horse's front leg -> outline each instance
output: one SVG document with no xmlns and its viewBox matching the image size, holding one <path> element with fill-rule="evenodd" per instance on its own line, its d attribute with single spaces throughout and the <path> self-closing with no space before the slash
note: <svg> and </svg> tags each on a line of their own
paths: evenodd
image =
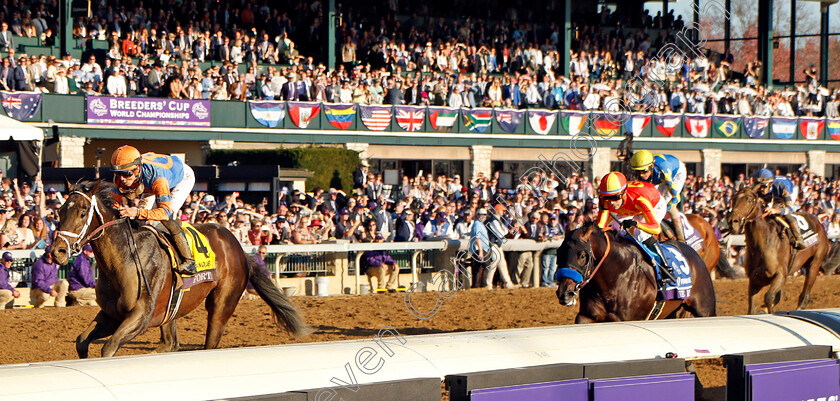
<svg viewBox="0 0 840 401">
<path fill-rule="evenodd" d="M 752 279 L 750 279 L 748 291 L 748 304 L 749 302 L 748 310 L 749 315 L 758 314 L 758 294 L 762 287 L 756 283 L 754 283 Z"/>
<path fill-rule="evenodd" d="M 579 313 L 576 317 L 575 322 L 575 324 L 577 324 L 596 323 L 596 320 L 588 316 Z"/>
<path fill-rule="evenodd" d="M 106 337 L 113 334 L 119 325 L 119 322 L 111 317 L 100 311 L 85 331 L 78 336 L 76 340 L 76 350 L 79 358 L 87 358 L 88 356 L 90 343 L 98 339 Z"/>
<path fill-rule="evenodd" d="M 811 301 L 811 291 L 819 273 L 820 263 L 816 261 L 816 256 L 813 256 L 809 262 L 809 266 L 802 291 L 799 298 L 799 302 L 797 308 L 799 310 L 805 309 Z"/>
<path fill-rule="evenodd" d="M 161 337 L 160 345 L 155 350 L 156 353 L 173 352 L 178 350 L 180 345 L 178 340 L 176 320 L 174 318 L 173 320 L 161 326 L 160 325 Z"/>
<path fill-rule="evenodd" d="M 785 274 L 777 273 L 773 278 L 767 291 L 764 298 L 765 305 L 769 314 L 773 314 L 775 307 L 779 302 L 781 298 L 783 288 L 786 278 Z M 776 270 L 778 272 L 784 270 Z"/>
<path fill-rule="evenodd" d="M 114 356 L 118 349 L 138 335 L 147 330 L 151 319 L 151 314 L 146 305 L 142 304 L 138 304 L 129 313 L 116 330 L 111 337 L 102 348 L 102 357 L 109 357 Z"/>
</svg>

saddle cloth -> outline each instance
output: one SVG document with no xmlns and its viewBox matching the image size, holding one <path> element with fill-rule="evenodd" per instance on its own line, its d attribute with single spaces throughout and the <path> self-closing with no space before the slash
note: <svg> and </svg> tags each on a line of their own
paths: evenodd
<svg viewBox="0 0 840 401">
<path fill-rule="evenodd" d="M 182 229 L 188 242 L 195 264 L 198 273 L 192 276 L 180 275 L 183 283 L 180 289 L 185 290 L 195 285 L 206 282 L 211 282 L 216 280 L 216 257 L 214 252 L 210 246 L 207 238 L 190 224 L 186 222 L 182 222 Z M 166 243 L 165 248 L 174 266 L 178 265 L 178 259 L 176 251 Z M 162 232 L 155 230 L 160 235 L 164 234 Z"/>
<path fill-rule="evenodd" d="M 660 243 L 660 247 L 666 260 L 661 262 L 661 258 L 633 237 L 625 234 L 624 237 L 630 240 L 639 248 L 654 267 L 657 283 L 659 287 L 660 298 L 664 300 L 679 300 L 688 298 L 690 295 L 692 283 L 690 268 L 686 259 L 676 246 L 670 244 Z M 663 262 L 670 267 L 677 279 L 677 284 L 671 283 L 663 284 L 660 271 L 660 266 Z"/>
<path fill-rule="evenodd" d="M 818 242 L 819 238 L 817 234 L 817 230 L 809 224 L 809 221 L 800 213 L 794 213 L 793 216 L 797 223 L 804 243 L 806 247 L 812 246 Z M 781 215 L 776 215 L 776 220 L 786 228 L 789 229 L 791 228 L 785 218 Z"/>
<path fill-rule="evenodd" d="M 686 243 L 694 249 L 699 252 L 705 248 L 705 244 L 703 239 L 699 232 L 688 222 L 687 218 L 684 214 L 680 212 L 679 214 L 682 225 L 686 239 Z M 671 220 L 663 220 L 663 223 L 665 223 L 672 227 L 675 225 Z"/>
</svg>

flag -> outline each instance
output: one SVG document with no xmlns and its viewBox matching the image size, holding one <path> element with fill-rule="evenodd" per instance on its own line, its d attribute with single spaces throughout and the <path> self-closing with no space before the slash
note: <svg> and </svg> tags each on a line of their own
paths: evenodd
<svg viewBox="0 0 840 401">
<path fill-rule="evenodd" d="M 650 121 L 650 116 L 645 114 L 632 114 L 626 119 L 624 128 L 626 132 L 632 132 L 634 137 L 640 136 L 643 131 Z"/>
<path fill-rule="evenodd" d="M 438 107 L 429 107 L 429 120 L 433 129 L 437 131 L 444 132 L 450 131 L 455 124 L 458 112 L 458 109 L 454 108 Z"/>
<path fill-rule="evenodd" d="M 7 115 L 19 121 L 25 121 L 29 119 L 37 113 L 41 106 L 42 98 L 41 92 L 2 92 L 2 105 Z"/>
<path fill-rule="evenodd" d="M 744 117 L 744 127 L 745 131 L 750 138 L 759 138 L 763 137 L 766 129 L 769 123 L 769 119 L 765 117 Z"/>
<path fill-rule="evenodd" d="M 820 118 L 800 118 L 800 131 L 803 137 L 809 140 L 819 139 L 824 127 L 825 121 Z"/>
<path fill-rule="evenodd" d="M 500 110 L 496 109 L 495 112 L 497 122 L 503 131 L 510 133 L 514 133 L 518 129 L 525 112 L 517 110 Z"/>
<path fill-rule="evenodd" d="M 535 110 L 529 110 L 528 113 L 529 122 L 533 130 L 540 135 L 547 135 L 553 126 L 557 116 L 557 111 Z"/>
<path fill-rule="evenodd" d="M 619 133 L 621 126 L 620 116 L 615 116 L 607 113 L 601 113 L 592 115 L 592 124 L 597 134 L 602 137 L 609 138 Z M 619 117 L 619 119 L 614 118 Z"/>
<path fill-rule="evenodd" d="M 462 114 L 464 127 L 475 133 L 484 133 L 489 127 L 492 121 L 492 109 L 462 109 Z"/>
<path fill-rule="evenodd" d="M 730 137 L 734 136 L 738 133 L 739 127 L 739 121 L 741 117 L 732 116 L 728 116 L 716 115 L 714 121 L 714 127 L 722 136 L 726 137 Z"/>
<path fill-rule="evenodd" d="M 561 126 L 566 133 L 573 136 L 578 134 L 584 127 L 587 121 L 588 116 L 588 112 L 568 111 L 563 111 L 561 115 Z"/>
<path fill-rule="evenodd" d="M 384 131 L 390 124 L 392 116 L 392 106 L 387 106 L 359 105 L 362 122 L 369 130 L 376 131 Z"/>
<path fill-rule="evenodd" d="M 797 126 L 797 119 L 793 117 L 772 117 L 772 123 L 771 130 L 775 136 L 779 139 L 791 139 L 795 135 Z"/>
<path fill-rule="evenodd" d="M 395 106 L 397 124 L 405 130 L 411 132 L 420 130 L 422 128 L 425 117 L 425 107 L 419 106 Z"/>
<path fill-rule="evenodd" d="M 288 102 L 287 106 L 290 117 L 295 125 L 300 128 L 307 128 L 310 122 L 314 120 L 317 116 L 320 110 L 320 103 L 300 102 Z"/>
<path fill-rule="evenodd" d="M 356 113 L 355 104 L 333 104 L 323 103 L 325 117 L 330 124 L 335 127 L 343 130 L 349 128 L 353 123 Z"/>
<path fill-rule="evenodd" d="M 665 115 L 653 115 L 654 123 L 656 128 L 662 135 L 670 137 L 673 136 L 675 130 L 679 124 L 681 119 L 681 115 L 671 114 Z"/>
<path fill-rule="evenodd" d="M 249 105 L 251 113 L 255 120 L 261 124 L 269 128 L 276 128 L 285 117 L 286 113 L 285 103 L 281 101 L 250 101 Z"/>
<path fill-rule="evenodd" d="M 828 133 L 831 137 L 832 138 L 836 140 L 840 140 L 840 120 L 829 120 L 827 127 Z"/>
<path fill-rule="evenodd" d="M 685 115 L 685 122 L 688 132 L 694 137 L 700 138 L 704 138 L 708 136 L 711 123 L 711 117 L 707 116 L 695 115 Z"/>
</svg>

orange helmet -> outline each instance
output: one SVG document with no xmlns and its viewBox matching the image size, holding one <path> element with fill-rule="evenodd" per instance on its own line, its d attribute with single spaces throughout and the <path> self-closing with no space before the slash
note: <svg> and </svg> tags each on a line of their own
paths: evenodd
<svg viewBox="0 0 840 401">
<path fill-rule="evenodd" d="M 111 171 L 129 171 L 140 164 L 141 154 L 137 149 L 129 145 L 123 145 L 115 150 L 111 158 Z"/>
<path fill-rule="evenodd" d="M 619 172 L 611 172 L 604 176 L 599 185 L 599 196 L 613 196 L 623 194 L 627 186 L 627 181 L 625 176 Z"/>
<path fill-rule="evenodd" d="M 494 205 L 494 209 L 498 212 L 501 213 L 505 213 L 505 211 L 506 211 L 504 207 L 501 203 L 498 203 Z"/>
</svg>

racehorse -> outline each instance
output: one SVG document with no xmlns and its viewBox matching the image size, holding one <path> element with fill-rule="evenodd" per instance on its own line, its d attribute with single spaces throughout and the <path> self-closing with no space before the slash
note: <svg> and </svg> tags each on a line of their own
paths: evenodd
<svg viewBox="0 0 840 401">
<path fill-rule="evenodd" d="M 557 266 L 569 268 L 580 274 L 582 280 L 579 284 L 570 278 L 562 278 L 558 283 L 556 294 L 560 303 L 567 306 L 574 306 L 579 295 L 581 304 L 574 323 L 585 323 L 611 321 L 645 320 L 650 316 L 657 299 L 658 287 L 653 266 L 646 260 L 641 251 L 635 244 L 611 231 L 603 231 L 590 221 L 567 234 L 557 253 Z M 697 253 L 685 243 L 671 241 L 668 243 L 677 246 L 687 260 L 692 276 L 691 294 L 687 300 L 667 300 L 661 311 L 656 317 L 686 317 L 690 315 L 697 317 L 715 316 L 716 304 L 714 289 L 708 271 Z"/>
<path fill-rule="evenodd" d="M 76 187 L 66 181 L 69 196 L 59 211 L 60 222 L 51 252 L 58 265 L 66 264 L 71 254 L 76 254 L 87 241 L 91 244 L 98 264 L 99 274 L 96 289 L 97 301 L 101 309 L 89 326 L 76 340 L 76 349 L 80 358 L 87 358 L 91 341 L 110 336 L 101 351 L 103 357 L 113 356 L 119 348 L 151 327 L 161 327 L 161 342 L 155 352 L 175 351 L 179 348 L 176 320 L 194 310 L 203 300 L 208 313 L 204 349 L 217 349 L 225 328 L 248 282 L 252 283 L 260 297 L 267 303 L 275 314 L 277 323 L 296 336 L 304 336 L 312 332 L 298 312 L 269 279 L 260 273 L 231 232 L 217 224 L 204 224 L 194 227 L 206 236 L 210 247 L 216 254 L 216 280 L 195 285 L 184 292 L 176 314 L 167 319 L 173 277 L 171 259 L 152 230 L 140 229 L 135 221 L 120 218 L 111 193 L 114 186 L 104 181 L 80 182 Z"/>
<path fill-rule="evenodd" d="M 817 243 L 804 249 L 797 251 L 791 245 L 786 228 L 776 218 L 766 219 L 758 193 L 752 188 L 744 187 L 734 196 L 732 211 L 728 219 L 729 224 L 734 233 L 745 232 L 746 251 L 745 268 L 749 281 L 749 314 L 757 313 L 758 306 L 756 300 L 758 293 L 766 286 L 770 286 L 765 294 L 764 301 L 768 313 L 773 314 L 775 305 L 781 300 L 784 284 L 788 275 L 801 268 L 806 277 L 804 286 L 799 298 L 797 309 L 804 309 L 809 303 L 811 298 L 810 293 L 822 263 L 828 253 L 830 245 L 824 228 L 814 216 L 809 214 L 801 214 L 812 228 L 817 230 L 818 239 Z"/>
<path fill-rule="evenodd" d="M 709 273 L 712 274 L 719 261 L 720 255 L 720 247 L 713 228 L 700 214 L 687 214 L 686 218 L 691 226 L 698 232 L 703 240 L 704 247 L 697 252 L 705 264 Z M 666 241 L 676 238 L 672 236 L 667 236 L 664 231 L 659 237 L 660 241 Z M 672 221 L 670 224 L 673 225 Z"/>
</svg>

